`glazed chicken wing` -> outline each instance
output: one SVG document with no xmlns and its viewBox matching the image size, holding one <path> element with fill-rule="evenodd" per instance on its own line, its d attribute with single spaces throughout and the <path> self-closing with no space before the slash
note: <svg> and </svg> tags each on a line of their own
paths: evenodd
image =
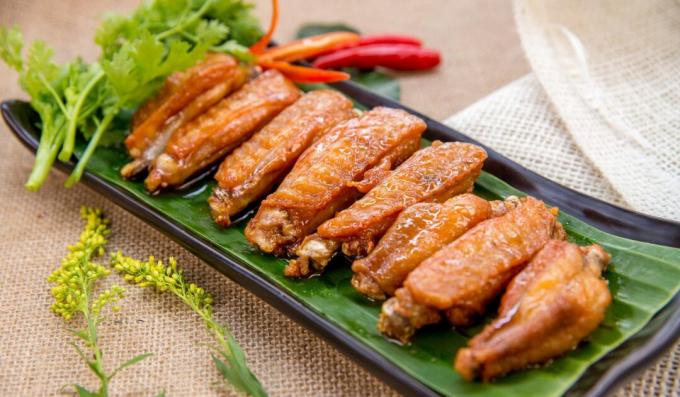
<svg viewBox="0 0 680 397">
<path fill-rule="evenodd" d="M 422 320 L 409 318 L 410 313 L 428 312 L 427 317 L 438 321 L 437 311 L 443 311 L 450 322 L 457 326 L 466 326 L 485 312 L 488 305 L 501 294 L 506 285 L 547 242 L 553 236 L 563 238 L 563 231 L 554 214 L 539 200 L 529 197 L 522 199 L 518 207 L 499 217 L 483 221 L 424 261 L 408 275 L 402 288 L 384 304 L 379 324 L 381 332 L 407 342 L 418 327 L 424 325 Z M 401 300 L 408 302 L 410 307 L 404 309 L 400 305 Z M 416 310 L 415 305 L 423 306 Z"/>
<path fill-rule="evenodd" d="M 209 200 L 213 217 L 218 224 L 225 226 L 230 225 L 230 217 L 244 209 L 248 204 L 266 194 L 292 167 L 299 156 L 317 139 L 337 123 L 354 117 L 352 102 L 336 91 L 328 90 L 315 90 L 306 94 L 294 104 L 286 109 L 224 160 L 215 176 L 218 184 Z"/>
<path fill-rule="evenodd" d="M 246 84 L 232 95 L 220 101 L 202 114 L 176 131 L 169 140 L 164 152 L 153 161 L 149 175 L 145 181 L 146 189 L 153 193 L 161 188 L 179 185 L 196 172 L 214 163 L 231 151 L 298 98 L 301 93 L 296 86 L 275 70 L 269 70 Z"/>
<path fill-rule="evenodd" d="M 170 136 L 180 127 L 190 121 L 216 103 L 226 95 L 241 87 L 245 82 L 249 70 L 232 57 L 222 54 L 209 54 L 206 59 L 183 73 L 175 73 L 168 78 L 159 94 L 142 105 L 133 118 L 132 133 L 124 140 L 133 161 L 122 168 L 121 175 L 129 178 L 146 169 L 153 159 L 163 151 Z"/>
<path fill-rule="evenodd" d="M 249 241 L 265 252 L 279 255 L 292 252 L 302 239 L 336 212 L 346 207 L 360 195 L 360 191 L 369 188 L 380 180 L 381 175 L 402 162 L 416 151 L 420 144 L 420 137 L 427 126 L 422 120 L 401 110 L 377 107 L 357 118 L 340 123 L 327 133 L 303 154 L 277 190 L 263 201 L 257 214 L 249 223 L 245 232 Z"/>
<path fill-rule="evenodd" d="M 455 195 L 471 191 L 486 158 L 486 152 L 477 146 L 465 143 L 443 143 L 436 141 L 432 146 L 420 150 L 391 173 L 362 198 L 329 220 L 320 225 L 316 233 L 306 238 L 296 252 L 298 259 L 290 262 L 287 274 L 306 275 L 311 269 L 310 263 L 316 270 L 322 270 L 333 256 L 340 243 L 344 252 L 347 256 L 362 256 L 371 251 L 376 242 L 394 222 L 401 211 L 417 202 L 430 201 L 441 202 Z"/>
<path fill-rule="evenodd" d="M 531 365 L 543 363 L 572 349 L 601 323 L 612 299 L 606 280 L 600 277 L 609 260 L 609 255 L 599 246 L 580 247 L 563 241 L 552 240 L 542 249 L 525 269 L 514 278 L 502 300 L 498 317 L 479 334 L 470 340 L 469 347 L 458 351 L 455 363 L 456 370 L 467 380 L 480 378 L 485 381 Z"/>
<path fill-rule="evenodd" d="M 512 197 L 503 202 L 497 201 L 489 202 L 472 194 L 464 194 L 453 197 L 442 204 L 436 203 L 419 203 L 405 209 L 367 257 L 354 261 L 352 268 L 354 275 L 351 283 L 359 292 L 373 299 L 383 299 L 394 294 L 395 290 L 401 286 L 407 275 L 423 261 L 445 245 L 453 241 L 478 223 L 491 217 L 502 215 L 519 202 L 518 198 Z"/>
</svg>

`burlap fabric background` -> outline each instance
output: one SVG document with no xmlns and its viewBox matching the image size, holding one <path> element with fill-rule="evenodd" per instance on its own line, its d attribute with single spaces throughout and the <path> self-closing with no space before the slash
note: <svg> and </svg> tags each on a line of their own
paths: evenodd
<svg viewBox="0 0 680 397">
<path fill-rule="evenodd" d="M 129 255 L 143 257 L 152 253 L 159 257 L 176 256 L 191 278 L 214 294 L 217 318 L 229 324 L 249 356 L 252 368 L 272 395 L 309 396 L 391 395 L 395 393 L 331 347 L 192 256 L 170 240 L 85 187 L 62 188 L 63 176 L 55 173 L 40 193 L 28 193 L 21 188 L 33 160 L 2 125 L 0 152 L 0 195 L 2 223 L 0 230 L 0 316 L 0 395 L 56 395 L 62 386 L 76 381 L 92 387 L 96 382 L 70 349 L 62 321 L 49 312 L 50 297 L 45 278 L 57 265 L 66 245 L 76 240 L 83 224 L 77 219 L 80 204 L 103 208 L 114 222 L 109 251 L 120 249 Z M 403 102 L 433 116 L 441 119 L 528 72 L 513 25 L 510 3 L 497 1 L 404 1 L 374 0 L 331 2 L 285 0 L 278 39 L 289 38 L 300 23 L 307 21 L 346 21 L 369 33 L 407 29 L 446 54 L 444 66 L 434 73 L 403 77 Z M 111 385 L 115 395 L 148 396 L 163 390 L 173 396 L 230 394 L 214 384 L 219 380 L 208 358 L 207 338 L 199 321 L 169 296 L 156 297 L 152 292 L 130 287 L 122 309 L 103 328 L 102 342 L 111 365 L 142 352 L 155 352 L 155 356 L 123 374 Z M 548 105 L 548 99 L 532 76 L 519 80 L 451 120 L 456 126 L 543 174 L 585 192 L 618 203 L 624 203 L 593 166 L 585 160 Z M 2 0 L 0 4 L 0 24 L 20 24 L 30 38 L 44 37 L 58 49 L 61 60 L 80 53 L 91 59 L 96 55 L 90 39 L 102 10 L 130 10 L 135 1 L 95 2 L 72 0 L 59 2 Z M 679 348 L 623 390 L 619 394 L 678 395 L 678 379 Z M 22 96 L 12 73 L 0 65 L 0 98 Z M 517 110 L 533 107 L 533 121 Z M 512 132 L 497 127 L 506 121 L 517 127 Z M 514 131 L 522 131 L 521 139 L 507 139 Z M 266 0 L 257 13 L 267 16 Z M 507 107 L 513 102 L 527 106 Z"/>
</svg>

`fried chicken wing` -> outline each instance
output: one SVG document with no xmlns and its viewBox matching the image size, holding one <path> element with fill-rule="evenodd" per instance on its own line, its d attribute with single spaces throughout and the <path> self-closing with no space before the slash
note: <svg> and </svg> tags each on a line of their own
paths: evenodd
<svg viewBox="0 0 680 397">
<path fill-rule="evenodd" d="M 315 141 L 336 124 L 354 117 L 352 102 L 336 91 L 328 90 L 315 90 L 306 94 L 295 103 L 286 109 L 224 160 L 215 176 L 218 184 L 209 200 L 213 217 L 218 224 L 225 226 L 230 225 L 230 217 L 244 209 L 248 204 L 266 194 L 293 166 L 298 157 Z"/>
<path fill-rule="evenodd" d="M 436 318 L 431 312 L 443 311 L 451 324 L 458 326 L 466 326 L 485 312 L 488 305 L 501 294 L 506 285 L 547 242 L 551 237 L 563 237 L 563 231 L 554 214 L 539 200 L 529 197 L 522 199 L 518 207 L 511 210 L 505 215 L 483 221 L 424 261 L 406 277 L 403 288 L 397 291 L 396 297 L 388 299 L 390 311 L 383 310 L 379 324 L 381 331 L 403 341 L 408 341 L 417 328 L 415 324 L 423 325 L 420 319 L 398 318 L 410 312 L 427 312 L 430 318 Z M 400 310 L 400 296 L 411 305 L 419 305 L 423 308 Z M 410 322 L 410 327 L 398 326 Z"/>
<path fill-rule="evenodd" d="M 241 87 L 245 82 L 249 70 L 233 58 L 224 54 L 209 54 L 206 59 L 183 73 L 175 73 L 168 78 L 159 94 L 142 105 L 133 118 L 132 133 L 124 140 L 133 161 L 121 169 L 121 176 L 129 178 L 146 169 L 152 160 L 163 151 L 168 140 L 174 131 L 194 118 L 216 103 L 226 95 Z"/>
<path fill-rule="evenodd" d="M 467 380 L 480 378 L 485 381 L 534 364 L 544 363 L 576 347 L 578 343 L 598 327 L 604 318 L 606 310 L 612 299 L 607 283 L 601 276 L 609 260 L 609 255 L 599 246 L 580 247 L 563 241 L 552 240 L 541 250 L 526 268 L 512 280 L 501 302 L 498 317 L 479 334 L 469 341 L 468 348 L 459 349 L 455 362 L 455 369 Z"/>
<path fill-rule="evenodd" d="M 291 253 L 304 237 L 315 230 L 320 224 L 353 202 L 360 194 L 355 182 L 365 182 L 360 184 L 365 188 L 375 183 L 384 172 L 401 163 L 418 149 L 421 135 L 427 126 L 422 120 L 401 110 L 377 107 L 357 118 L 340 123 L 329 131 L 303 154 L 278 189 L 263 201 L 257 214 L 249 223 L 245 232 L 249 241 L 265 252 L 281 255 L 287 252 Z"/>
<path fill-rule="evenodd" d="M 269 70 L 246 84 L 232 95 L 223 99 L 199 116 L 176 131 L 169 140 L 164 152 L 153 161 L 149 175 L 145 181 L 146 188 L 151 192 L 170 186 L 179 185 L 196 172 L 216 162 L 236 147 L 285 108 L 297 100 L 301 91 L 291 82 L 275 70 Z"/>
<path fill-rule="evenodd" d="M 436 141 L 432 146 L 420 150 L 392 172 L 362 198 L 329 220 L 320 225 L 316 234 L 307 237 L 296 252 L 298 259 L 290 262 L 290 267 L 299 270 L 302 276 L 311 269 L 310 263 L 317 270 L 322 270 L 333 256 L 338 245 L 342 242 L 342 251 L 349 256 L 363 256 L 369 253 L 377 241 L 394 222 L 401 211 L 417 202 L 430 201 L 440 202 L 454 196 L 471 190 L 487 156 L 485 151 L 477 146 L 464 143 L 443 143 Z M 287 272 L 293 273 L 292 269 Z"/>
<path fill-rule="evenodd" d="M 472 194 L 463 194 L 453 197 L 442 204 L 436 203 L 418 203 L 404 210 L 367 257 L 354 261 L 352 268 L 354 275 L 351 283 L 359 292 L 373 299 L 383 299 L 394 294 L 395 290 L 401 286 L 407 275 L 423 261 L 447 244 L 455 240 L 468 230 L 480 222 L 494 216 L 500 216 L 518 204 L 519 199 L 511 197 L 504 202 L 497 201 L 489 202 Z"/>
</svg>

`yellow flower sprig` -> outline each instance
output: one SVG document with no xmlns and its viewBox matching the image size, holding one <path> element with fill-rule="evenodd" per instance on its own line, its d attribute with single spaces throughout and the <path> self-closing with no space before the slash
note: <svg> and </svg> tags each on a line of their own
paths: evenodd
<svg viewBox="0 0 680 397">
<path fill-rule="evenodd" d="M 169 258 L 167 265 L 151 256 L 148 261 L 144 262 L 125 256 L 119 252 L 111 256 L 111 266 L 123 276 L 125 280 L 143 288 L 152 287 L 158 292 L 169 292 L 176 296 L 202 318 L 207 329 L 216 341 L 218 346 L 214 349 L 217 354 L 212 354 L 212 359 L 223 378 L 236 389 L 254 397 L 265 397 L 266 393 L 260 382 L 247 366 L 245 354 L 227 329 L 213 318 L 212 297 L 202 288 L 185 280 L 182 269 L 178 268 L 175 258 Z"/>
<path fill-rule="evenodd" d="M 78 313 L 82 314 L 86 324 L 85 328 L 68 330 L 78 339 L 71 343 L 82 359 L 100 380 L 100 387 L 95 391 L 91 391 L 79 385 L 74 385 L 80 396 L 108 396 L 108 385 L 112 378 L 121 370 L 147 358 L 150 354 L 141 354 L 127 361 L 110 373 L 105 370 L 103 354 L 98 342 L 98 327 L 103 320 L 102 313 L 108 305 L 115 311 L 119 310 L 118 303 L 123 297 L 124 289 L 117 284 L 95 296 L 94 292 L 95 282 L 111 273 L 109 269 L 92 261 L 96 257 L 102 256 L 107 242 L 106 238 L 110 233 L 109 222 L 98 209 L 83 207 L 80 215 L 87 223 L 78 243 L 68 247 L 69 253 L 62 261 L 60 267 L 48 276 L 47 282 L 56 284 L 51 291 L 55 301 L 51 307 L 52 311 L 66 320 L 73 320 Z"/>
</svg>

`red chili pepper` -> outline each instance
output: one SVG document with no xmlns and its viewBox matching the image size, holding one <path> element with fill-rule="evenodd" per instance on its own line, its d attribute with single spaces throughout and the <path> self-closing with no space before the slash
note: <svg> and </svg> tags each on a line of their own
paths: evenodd
<svg viewBox="0 0 680 397">
<path fill-rule="evenodd" d="M 433 68 L 439 64 L 441 60 L 439 52 L 433 50 L 421 48 L 416 46 L 403 44 L 375 44 L 369 45 L 342 49 L 318 58 L 313 63 L 314 67 L 323 69 L 334 68 L 351 67 L 366 68 L 383 67 L 396 70 L 424 70 Z"/>
<path fill-rule="evenodd" d="M 290 62 L 314 57 L 322 53 L 327 53 L 332 49 L 342 46 L 351 45 L 359 41 L 360 37 L 357 34 L 349 32 L 331 32 L 305 38 L 288 43 L 269 49 L 260 55 L 260 59 L 264 59 Z"/>
<path fill-rule="evenodd" d="M 273 61 L 265 59 L 258 60 L 259 65 L 266 69 L 276 69 L 294 82 L 303 83 L 327 83 L 348 80 L 351 76 L 347 73 L 338 71 L 318 69 L 293 65 L 289 63 L 280 61 Z"/>
<path fill-rule="evenodd" d="M 272 12 L 270 24 L 268 31 L 260 38 L 260 40 L 250 47 L 250 52 L 255 55 L 262 54 L 266 49 L 270 41 L 277 26 L 278 22 L 278 0 L 272 0 Z"/>
<path fill-rule="evenodd" d="M 423 43 L 418 39 L 413 37 L 401 35 L 389 34 L 380 34 L 382 35 L 362 36 L 356 46 L 363 46 L 377 44 L 406 44 L 421 47 Z"/>
</svg>

